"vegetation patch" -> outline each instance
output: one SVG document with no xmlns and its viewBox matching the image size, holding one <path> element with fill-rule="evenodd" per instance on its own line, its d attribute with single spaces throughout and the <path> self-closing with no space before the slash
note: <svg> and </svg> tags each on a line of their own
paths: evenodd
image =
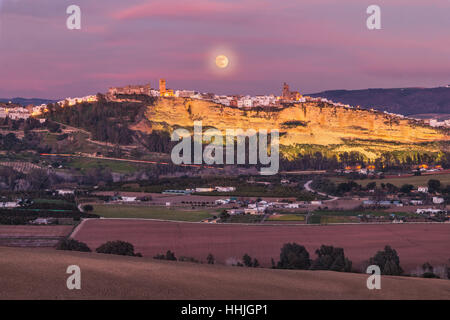
<svg viewBox="0 0 450 320">
<path fill-rule="evenodd" d="M 199 222 L 205 219 L 212 217 L 212 212 L 205 210 L 192 210 L 176 208 L 171 208 L 151 206 L 116 205 L 111 205 L 94 205 L 93 213 L 97 214 L 102 217 L 109 218 L 131 218 L 154 219 L 180 221 Z"/>
</svg>

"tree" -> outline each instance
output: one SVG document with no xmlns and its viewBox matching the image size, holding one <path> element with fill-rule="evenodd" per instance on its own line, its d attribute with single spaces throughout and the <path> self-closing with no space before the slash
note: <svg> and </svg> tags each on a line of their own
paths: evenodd
<svg viewBox="0 0 450 320">
<path fill-rule="evenodd" d="M 252 259 L 248 254 L 245 254 L 242 259 L 243 263 L 246 267 L 251 267 L 253 266 Z"/>
<path fill-rule="evenodd" d="M 128 256 L 142 256 L 139 254 L 135 254 L 134 251 L 134 246 L 130 243 L 118 240 L 116 241 L 109 241 L 103 244 L 99 247 L 96 250 L 97 253 L 112 254 Z"/>
<path fill-rule="evenodd" d="M 176 258 L 174 253 L 169 250 L 166 253 L 166 260 L 175 261 L 178 259 Z"/>
<path fill-rule="evenodd" d="M 409 194 L 414 188 L 414 186 L 410 184 L 404 184 L 400 189 L 401 192 L 407 194 Z"/>
<path fill-rule="evenodd" d="M 382 274 L 385 275 L 401 275 L 403 272 L 403 270 L 400 266 L 400 260 L 396 251 L 387 245 L 383 251 L 378 251 L 374 256 L 369 259 L 369 265 L 375 265 L 379 266 Z"/>
<path fill-rule="evenodd" d="M 87 204 L 89 205 L 85 205 L 82 207 L 83 211 L 88 212 L 92 212 L 94 208 L 92 207 L 94 206 Z"/>
<path fill-rule="evenodd" d="M 219 217 L 221 221 L 225 221 L 231 216 L 226 212 L 228 211 L 224 210 L 220 213 Z"/>
<path fill-rule="evenodd" d="M 85 243 L 78 241 L 74 239 L 62 239 L 58 244 L 56 248 L 58 250 L 76 251 L 85 252 L 91 252 L 91 250 Z"/>
<path fill-rule="evenodd" d="M 215 259 L 213 255 L 210 253 L 209 253 L 207 257 L 207 263 L 209 264 L 213 264 L 215 263 Z"/>
<path fill-rule="evenodd" d="M 320 249 L 316 249 L 317 258 L 312 262 L 311 269 L 314 270 L 329 270 L 343 272 L 351 272 L 352 262 L 345 257 L 343 248 L 335 248 L 332 246 L 321 245 Z"/>
<path fill-rule="evenodd" d="M 398 188 L 394 185 L 390 183 L 388 183 L 387 182 L 386 187 L 389 193 L 396 193 L 398 190 Z"/>
<path fill-rule="evenodd" d="M 439 276 L 438 276 L 434 273 L 434 269 L 432 265 L 428 262 L 427 262 L 423 264 L 422 268 L 423 272 L 422 277 L 425 278 L 439 278 Z"/>
<path fill-rule="evenodd" d="M 432 193 L 439 191 L 441 187 L 441 182 L 438 180 L 434 179 L 430 179 L 428 182 L 428 184 L 429 192 Z"/>
<path fill-rule="evenodd" d="M 371 182 L 367 184 L 367 188 L 368 190 L 372 190 L 376 188 L 376 182 Z"/>
<path fill-rule="evenodd" d="M 33 169 L 27 176 L 28 180 L 31 184 L 33 190 L 43 190 L 47 189 L 50 185 L 50 182 L 49 177 L 46 171 L 42 169 Z"/>
<path fill-rule="evenodd" d="M 306 250 L 304 246 L 299 245 L 295 243 L 286 243 L 281 249 L 280 256 L 280 260 L 277 265 L 277 268 L 284 269 L 301 269 L 306 270 L 310 268 L 311 261 L 310 260 L 308 251 Z"/>
</svg>

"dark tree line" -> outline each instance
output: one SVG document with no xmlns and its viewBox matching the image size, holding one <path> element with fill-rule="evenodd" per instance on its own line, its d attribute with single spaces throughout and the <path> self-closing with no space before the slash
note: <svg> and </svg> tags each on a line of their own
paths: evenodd
<svg viewBox="0 0 450 320">
<path fill-rule="evenodd" d="M 133 131 L 128 128 L 129 124 L 135 122 L 139 114 L 143 111 L 144 105 L 139 103 L 126 103 L 108 102 L 101 98 L 97 103 L 83 103 L 70 107 L 66 105 L 52 104 L 48 104 L 48 118 L 55 121 L 87 130 L 92 134 L 92 138 L 96 140 L 117 144 L 127 145 L 133 142 Z"/>
</svg>

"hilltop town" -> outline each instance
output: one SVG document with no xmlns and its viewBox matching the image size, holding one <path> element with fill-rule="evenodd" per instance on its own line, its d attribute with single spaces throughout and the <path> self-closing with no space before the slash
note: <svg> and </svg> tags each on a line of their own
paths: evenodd
<svg viewBox="0 0 450 320">
<path fill-rule="evenodd" d="M 247 110 L 255 108 L 282 108 L 289 104 L 299 104 L 313 102 L 320 102 L 329 104 L 336 107 L 343 107 L 351 109 L 360 109 L 360 106 L 353 106 L 321 97 L 314 97 L 303 95 L 297 91 L 291 91 L 289 84 L 283 83 L 280 95 L 271 94 L 267 95 L 219 95 L 212 93 L 202 93 L 195 90 L 174 89 L 166 88 L 166 79 L 160 79 L 158 88 L 152 88 L 150 83 L 143 85 L 129 85 L 122 87 L 111 87 L 104 95 L 108 101 L 130 101 L 129 96 L 135 95 L 139 95 L 151 97 L 180 98 L 186 98 L 207 101 L 230 107 L 234 107 Z M 0 118 L 23 119 L 27 119 L 30 117 L 36 117 L 44 114 L 47 106 L 47 104 L 22 106 L 11 102 L 5 103 L 0 103 Z M 395 117 L 410 119 L 432 127 L 450 128 L 450 119 L 440 120 L 438 118 L 408 117 L 404 115 L 383 111 L 384 114 Z M 57 102 L 59 105 L 70 106 L 85 102 L 91 103 L 97 101 L 97 95 L 88 95 L 88 96 L 72 98 L 68 97 Z M 372 107 L 368 110 L 375 111 Z"/>
</svg>

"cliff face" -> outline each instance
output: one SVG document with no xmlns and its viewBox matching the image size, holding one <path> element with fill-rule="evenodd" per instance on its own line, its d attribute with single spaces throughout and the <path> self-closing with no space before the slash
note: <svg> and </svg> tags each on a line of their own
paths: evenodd
<svg viewBox="0 0 450 320">
<path fill-rule="evenodd" d="M 272 111 L 248 111 L 216 104 L 205 101 L 177 98 L 163 98 L 147 108 L 146 117 L 150 122 L 150 126 L 138 125 L 135 129 L 144 131 L 159 130 L 171 131 L 177 127 L 191 128 L 194 121 L 202 121 L 204 127 L 215 127 L 223 132 L 227 129 L 276 129 L 280 131 L 280 140 L 282 153 L 288 157 L 294 157 L 299 153 L 306 152 L 305 145 L 317 147 L 329 153 L 336 153 L 358 151 L 370 159 L 377 158 L 383 151 L 421 151 L 436 152 L 440 151 L 431 143 L 437 141 L 449 141 L 449 136 L 433 128 L 421 126 L 409 120 L 387 115 L 383 113 L 360 109 L 351 109 L 320 103 L 310 103 L 294 105 L 280 110 Z"/>
</svg>

